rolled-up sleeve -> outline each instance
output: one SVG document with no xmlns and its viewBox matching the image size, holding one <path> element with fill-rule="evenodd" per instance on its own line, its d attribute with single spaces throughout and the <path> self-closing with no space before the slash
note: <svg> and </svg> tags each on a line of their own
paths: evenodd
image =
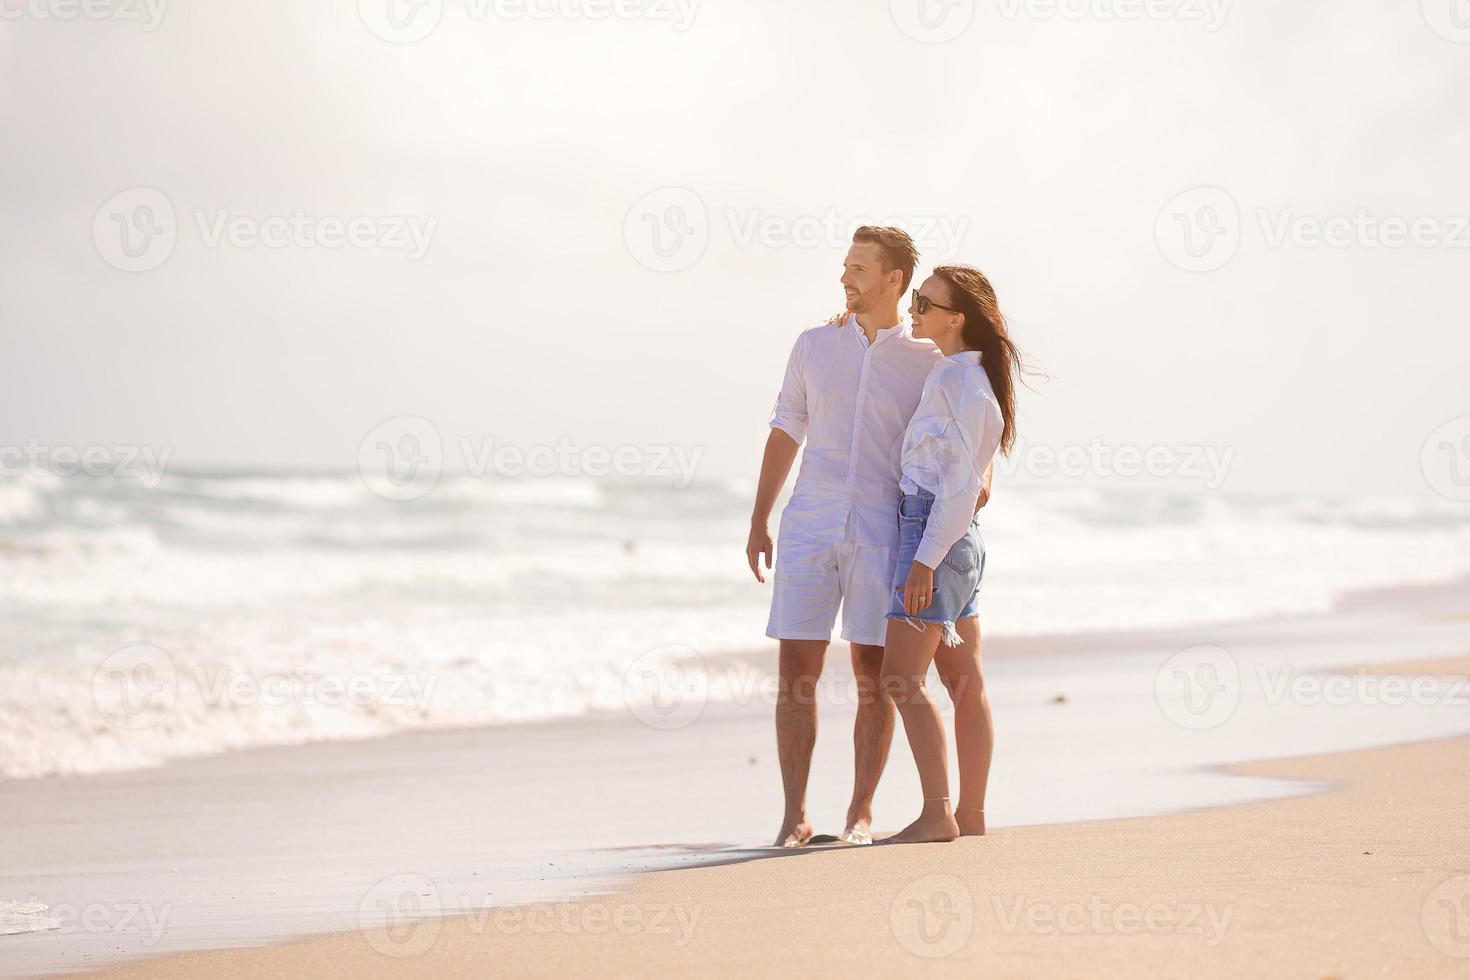
<svg viewBox="0 0 1470 980">
<path fill-rule="evenodd" d="M 808 414 L 803 358 L 803 338 L 799 337 L 790 354 L 782 386 L 771 415 L 769 425 L 785 432 L 800 446 L 806 437 Z"/>
<path fill-rule="evenodd" d="M 956 542 L 964 535 L 973 519 L 986 470 L 999 446 L 1004 424 L 998 406 L 992 397 L 965 384 L 957 394 L 943 388 L 939 394 L 952 412 L 952 421 L 948 422 L 941 437 L 943 468 L 923 537 L 915 555 L 916 561 L 930 568 L 936 568 Z"/>
</svg>

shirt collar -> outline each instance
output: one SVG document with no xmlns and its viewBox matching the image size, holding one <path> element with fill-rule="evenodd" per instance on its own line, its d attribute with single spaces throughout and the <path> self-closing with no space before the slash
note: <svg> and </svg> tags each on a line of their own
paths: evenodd
<svg viewBox="0 0 1470 980">
<path fill-rule="evenodd" d="M 898 323 L 892 327 L 876 331 L 874 342 L 875 346 L 895 336 L 906 335 L 911 331 L 907 316 L 901 314 Z M 866 344 L 866 336 L 859 322 L 856 314 L 851 314 L 848 321 L 850 330 L 861 340 Z"/>
<path fill-rule="evenodd" d="M 982 366 L 983 352 L 976 350 L 964 350 L 948 356 L 947 360 L 966 365 Z"/>
</svg>

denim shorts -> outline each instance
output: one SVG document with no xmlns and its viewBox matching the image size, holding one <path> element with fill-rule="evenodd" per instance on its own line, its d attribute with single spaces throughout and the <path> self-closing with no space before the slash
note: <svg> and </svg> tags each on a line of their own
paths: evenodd
<svg viewBox="0 0 1470 980">
<path fill-rule="evenodd" d="M 983 543 L 974 520 L 963 536 L 952 546 L 934 573 L 934 587 L 931 604 L 914 617 L 905 616 L 903 592 L 914 558 L 923 537 L 935 498 L 930 491 L 920 488 L 916 494 L 905 494 L 900 503 L 898 517 L 900 541 L 891 592 L 891 602 L 888 618 L 903 620 L 922 630 L 922 623 L 938 623 L 944 628 L 944 645 L 955 646 L 961 642 L 955 626 L 956 620 L 978 616 L 978 594 L 986 557 Z"/>
</svg>

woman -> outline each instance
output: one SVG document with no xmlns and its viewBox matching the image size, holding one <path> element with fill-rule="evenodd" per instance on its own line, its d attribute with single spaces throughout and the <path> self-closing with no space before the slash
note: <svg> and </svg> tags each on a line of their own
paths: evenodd
<svg viewBox="0 0 1470 980">
<path fill-rule="evenodd" d="M 919 771 L 925 801 L 919 818 L 890 840 L 897 843 L 945 841 L 985 832 L 984 804 L 994 733 L 981 671 L 977 600 L 986 555 L 973 520 L 985 473 L 996 451 L 1008 451 L 1014 440 L 1014 381 L 1021 355 L 1010 339 L 991 284 L 980 271 L 968 266 L 942 266 L 914 291 L 910 312 L 914 336 L 932 340 L 945 356 L 931 371 L 903 442 L 899 521 L 901 536 L 883 663 L 883 685 L 897 704 Z M 955 703 L 956 742 L 960 766 L 960 798 L 954 809 L 949 800 L 947 753 L 942 722 L 924 682 L 933 661 Z"/>
</svg>

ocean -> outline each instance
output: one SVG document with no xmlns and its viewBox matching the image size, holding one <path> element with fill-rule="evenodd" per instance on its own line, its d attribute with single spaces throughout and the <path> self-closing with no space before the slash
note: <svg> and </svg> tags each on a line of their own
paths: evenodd
<svg viewBox="0 0 1470 980">
<path fill-rule="evenodd" d="M 0 777 L 14 779 L 139 768 L 244 747 L 377 737 L 411 729 L 519 723 L 633 709 L 658 693 L 629 679 L 646 668 L 727 653 L 775 650 L 763 634 L 770 586 L 755 583 L 744 561 L 752 483 L 709 481 L 678 490 L 664 483 L 447 476 L 422 499 L 398 503 L 372 493 L 355 474 L 175 471 L 150 486 L 133 478 L 29 475 L 0 481 Z M 1355 589 L 1445 581 L 1470 573 L 1470 512 L 1445 504 L 1001 484 L 981 523 L 988 554 L 982 604 L 986 636 L 1041 635 L 1208 624 L 1323 611 Z M 740 694 L 715 683 L 711 701 Z"/>
</svg>

